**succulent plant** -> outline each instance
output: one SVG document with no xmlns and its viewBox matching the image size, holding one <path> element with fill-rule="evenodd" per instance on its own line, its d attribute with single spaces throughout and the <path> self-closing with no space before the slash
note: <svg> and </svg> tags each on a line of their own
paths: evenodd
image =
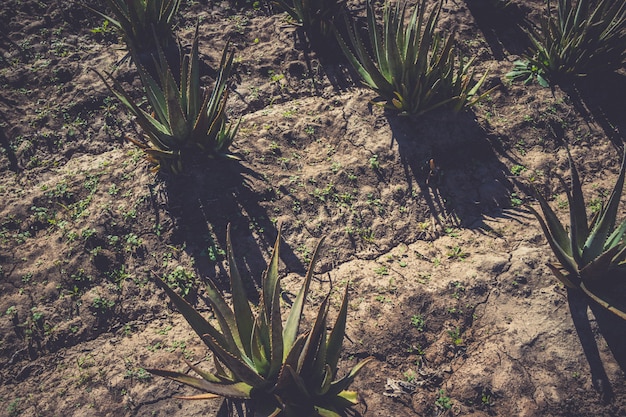
<svg viewBox="0 0 626 417">
<path fill-rule="evenodd" d="M 229 230 L 226 237 L 232 296 L 232 308 L 210 280 L 207 287 L 208 300 L 218 323 L 217 327 L 206 319 L 164 282 L 160 282 L 169 297 L 191 326 L 214 354 L 215 372 L 209 372 L 187 363 L 199 377 L 191 376 L 183 372 L 149 369 L 152 374 L 167 377 L 205 392 L 185 399 L 206 399 L 220 397 L 247 404 L 246 409 L 252 410 L 255 416 L 309 417 L 337 417 L 347 415 L 357 403 L 357 392 L 346 390 L 361 369 L 369 362 L 371 358 L 361 361 L 345 376 L 338 378 L 338 366 L 346 325 L 348 300 L 346 287 L 338 316 L 329 334 L 327 327 L 330 295 L 322 301 L 311 329 L 301 333 L 300 327 L 306 300 L 322 241 L 317 246 L 300 290 L 292 304 L 289 314 L 284 322 L 281 312 L 281 289 L 278 270 L 280 237 L 279 233 L 268 268 L 262 278 L 262 291 L 257 314 L 253 313 L 244 288 L 244 284 L 235 264 Z"/>
<path fill-rule="evenodd" d="M 87 6 L 85 6 L 109 22 L 120 32 L 130 55 L 138 66 L 144 67 L 155 77 L 153 62 L 159 48 L 164 51 L 170 62 L 177 63 L 179 59 L 179 52 L 177 42 L 172 30 L 174 18 L 180 7 L 182 0 L 105 0 L 105 3 L 111 11 L 111 16 L 105 13 Z M 178 75 L 177 68 L 174 75 Z"/>
<path fill-rule="evenodd" d="M 224 49 L 219 66 L 219 72 L 212 92 L 200 86 L 200 65 L 198 47 L 198 27 L 195 34 L 190 53 L 181 58 L 181 81 L 177 82 L 162 50 L 158 48 L 158 59 L 157 72 L 159 76 L 159 83 L 142 67 L 138 67 L 145 93 L 152 112 L 144 111 L 109 73 L 110 84 L 104 76 L 99 75 L 109 89 L 136 119 L 143 131 L 145 140 L 128 139 L 144 150 L 149 161 L 155 165 L 155 170 L 162 169 L 176 174 L 184 171 L 186 163 L 198 156 L 206 158 L 224 157 L 237 159 L 228 151 L 240 124 L 230 125 L 226 121 L 225 108 L 228 96 L 227 83 L 232 67 L 234 53 L 228 51 L 228 44 Z"/>
<path fill-rule="evenodd" d="M 529 205 L 528 208 L 537 218 L 551 248 L 560 264 L 547 264 L 553 274 L 568 288 L 578 288 L 601 305 L 626 320 L 626 314 L 611 302 L 615 291 L 611 287 L 618 279 L 623 283 L 626 278 L 626 219 L 616 227 L 616 217 L 624 185 L 626 170 L 626 151 L 623 159 L 619 176 L 607 203 L 588 220 L 581 184 L 577 170 L 568 151 L 571 173 L 571 191 L 562 180 L 568 198 L 570 223 L 569 230 L 565 228 L 544 197 L 537 193 L 537 198 L 543 213 L 543 217 Z M 623 292 L 620 301 L 625 301 Z"/>
<path fill-rule="evenodd" d="M 548 0 L 545 16 L 541 20 L 540 28 L 528 30 L 532 45 L 529 55 L 524 61 L 530 68 L 536 68 L 538 72 L 552 84 L 557 84 L 564 81 L 569 82 L 575 77 L 585 76 L 605 71 L 611 71 L 623 67 L 626 56 L 626 3 L 622 0 L 557 0 L 556 14 L 553 9 L 552 2 Z M 517 78 L 515 70 L 507 75 L 511 78 Z"/>
<path fill-rule="evenodd" d="M 473 58 L 465 63 L 458 58 L 454 46 L 454 33 L 445 38 L 435 30 L 443 3 L 439 0 L 430 13 L 426 16 L 427 0 L 422 0 L 416 5 L 406 25 L 407 1 L 399 1 L 392 5 L 386 2 L 384 6 L 382 31 L 377 24 L 373 2 L 367 0 L 367 32 L 369 36 L 369 45 L 363 40 L 360 29 L 356 23 L 348 24 L 349 46 L 338 32 L 338 42 L 349 61 L 362 78 L 363 82 L 379 94 L 387 103 L 387 107 L 411 115 L 420 115 L 442 106 L 448 106 L 458 113 L 462 108 L 472 106 L 490 91 L 478 95 L 479 89 L 486 79 L 487 73 L 477 82 L 473 83 Z"/>
<path fill-rule="evenodd" d="M 289 14 L 292 19 L 300 25 L 309 36 L 311 43 L 319 42 L 332 36 L 334 23 L 335 19 L 344 13 L 346 6 L 346 0 L 276 0 L 276 3 Z"/>
</svg>

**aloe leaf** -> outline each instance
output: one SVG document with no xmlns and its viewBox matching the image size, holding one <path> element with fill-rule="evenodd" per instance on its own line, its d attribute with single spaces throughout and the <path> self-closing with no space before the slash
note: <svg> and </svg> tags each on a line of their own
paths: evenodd
<svg viewBox="0 0 626 417">
<path fill-rule="evenodd" d="M 105 85 L 115 96 L 136 118 L 137 123 L 139 124 L 145 134 L 158 150 L 168 151 L 172 149 L 172 144 L 176 142 L 167 126 L 162 124 L 137 106 L 119 83 L 109 74 L 107 74 L 114 85 L 109 84 L 103 76 L 94 70 L 99 77 L 101 78 Z"/>
<path fill-rule="evenodd" d="M 242 360 L 242 358 L 232 353 L 219 343 L 209 334 L 203 335 L 203 339 L 208 345 L 213 352 L 236 378 L 238 380 L 246 383 L 257 389 L 263 389 L 267 387 L 269 382 L 252 367 Z"/>
<path fill-rule="evenodd" d="M 230 276 L 234 316 L 236 324 L 236 328 L 244 349 L 247 356 L 251 357 L 251 345 L 247 342 L 251 340 L 253 336 L 254 316 L 250 307 L 245 289 L 235 261 L 231 238 L 231 228 L 229 223 L 227 230 L 227 252 L 228 262 L 230 269 Z"/>
<path fill-rule="evenodd" d="M 340 395 L 340 393 L 346 389 L 354 380 L 357 375 L 363 368 L 365 366 L 375 358 L 373 357 L 369 357 L 359 362 L 344 378 L 343 378 L 332 383 L 327 395 L 334 396 Z"/>
<path fill-rule="evenodd" d="M 535 194 L 545 217 L 545 224 L 550 233 L 545 236 L 551 236 L 551 240 L 559 246 L 560 250 L 567 254 L 569 258 L 572 257 L 571 248 L 571 243 L 568 234 L 560 221 L 548 203 L 542 195 L 535 190 Z M 534 214 L 536 212 L 531 208 Z M 536 217 L 540 217 L 536 215 Z"/>
<path fill-rule="evenodd" d="M 571 195 L 567 191 L 567 196 L 569 204 L 571 232 L 572 236 L 572 251 L 575 258 L 578 262 L 582 254 L 582 249 L 589 232 L 587 221 L 586 208 L 581 184 L 578 173 L 568 148 L 566 148 L 570 167 L 572 185 L 571 190 Z"/>
<path fill-rule="evenodd" d="M 340 393 L 336 396 L 343 398 L 341 399 L 344 399 L 352 404 L 356 405 L 358 402 L 358 395 L 356 391 L 349 391 L 345 390 Z"/>
<path fill-rule="evenodd" d="M 342 417 L 342 415 L 332 410 L 325 408 L 316 406 L 315 409 L 317 415 L 321 417 Z"/>
<path fill-rule="evenodd" d="M 204 91 L 203 96 L 203 100 L 198 111 L 197 116 L 193 125 L 191 132 L 191 137 L 193 142 L 200 143 L 202 142 L 204 137 L 207 135 L 211 121 L 208 114 L 208 108 L 211 95 L 208 91 Z"/>
<path fill-rule="evenodd" d="M 193 40 L 190 54 L 188 56 L 189 61 L 187 71 L 181 71 L 181 84 L 180 93 L 184 98 L 182 102 L 185 104 L 185 111 L 189 121 L 193 121 L 195 125 L 202 107 L 203 101 L 200 100 L 204 95 L 201 90 L 200 83 L 200 79 L 199 44 L 199 39 L 198 35 L 199 27 L 199 20 L 196 25 L 195 34 Z"/>
<path fill-rule="evenodd" d="M 626 257 L 626 242 L 618 246 L 616 246 L 620 248 L 618 252 L 613 258 L 611 261 L 611 268 L 619 268 L 624 261 Z"/>
<path fill-rule="evenodd" d="M 282 318 L 280 308 L 280 289 L 278 269 L 279 267 L 279 252 L 281 237 L 281 233 L 279 228 L 277 238 L 273 250 L 271 259 L 262 281 L 262 306 L 269 327 L 270 335 L 270 366 L 269 375 L 276 375 L 280 369 L 283 359 L 283 337 Z"/>
<path fill-rule="evenodd" d="M 217 375 L 207 371 L 205 371 L 189 362 L 187 359 L 183 358 L 185 362 L 194 372 L 200 376 L 205 380 L 209 382 L 219 383 L 228 382 L 237 382 L 231 380 L 222 378 Z"/>
<path fill-rule="evenodd" d="M 626 321 L 626 312 L 624 312 L 612 305 L 608 302 L 591 291 L 586 287 L 584 283 L 582 283 L 581 288 L 585 293 L 597 303 L 607 310 L 611 312 Z"/>
<path fill-rule="evenodd" d="M 242 382 L 230 384 L 210 382 L 200 378 L 192 377 L 184 373 L 158 369 L 145 369 L 149 372 L 155 375 L 167 378 L 201 390 L 213 394 L 229 398 L 250 399 L 250 395 L 252 390 L 252 386 Z"/>
<path fill-rule="evenodd" d="M 626 150 L 623 157 L 619 176 L 612 192 L 608 203 L 606 207 L 602 212 L 598 221 L 594 226 L 585 244 L 583 251 L 583 259 L 593 259 L 600 254 L 609 235 L 615 226 L 617 213 L 624 185 L 624 180 L 626 172 Z"/>
<path fill-rule="evenodd" d="M 568 202 L 570 222 L 571 226 L 569 230 L 570 236 L 570 252 L 576 264 L 581 267 L 586 263 L 582 257 L 582 250 L 584 246 L 584 242 L 588 235 L 587 216 L 583 200 L 582 202 L 582 213 L 580 210 L 580 203 L 577 199 L 582 198 L 582 194 L 580 184 L 576 185 L 576 181 L 572 179 L 572 187 L 573 193 L 568 189 L 567 185 L 563 179 L 559 177 L 561 184 L 565 190 Z"/>
<path fill-rule="evenodd" d="M 366 18 L 370 44 L 373 51 L 373 61 L 369 60 L 369 56 L 363 42 L 360 42 L 361 49 L 356 52 L 360 52 L 359 57 L 363 63 L 364 58 L 368 58 L 366 62 L 370 62 L 377 72 L 379 71 L 381 76 L 388 81 L 390 73 L 386 50 L 386 44 L 387 40 L 385 36 L 385 26 L 381 32 L 376 21 L 376 16 L 374 10 L 373 2 L 368 0 L 366 4 L 367 12 Z M 385 4 L 383 12 L 385 19 L 385 23 L 389 24 L 389 4 Z M 354 29 L 355 36 L 360 39 L 359 32 L 355 24 Z M 378 65 L 378 69 L 374 64 L 375 61 Z"/>
<path fill-rule="evenodd" d="M 546 264 L 556 278 L 563 284 L 567 287 L 574 289 L 579 287 L 573 283 L 570 279 L 571 274 L 568 274 L 567 276 L 562 273 L 560 269 L 553 265 L 549 263 Z"/>
<path fill-rule="evenodd" d="M 284 365 L 284 369 L 289 376 L 291 381 L 295 386 L 298 390 L 301 395 L 308 400 L 311 400 L 311 395 L 305 382 L 301 376 L 289 365 Z"/>
<path fill-rule="evenodd" d="M 345 331 L 347 319 L 348 295 L 348 285 L 346 285 L 340 309 L 333 328 L 328 339 L 327 350 L 327 355 L 326 362 L 331 367 L 333 374 L 333 378 L 335 375 L 341 351 L 343 340 L 345 336 Z"/>
<path fill-rule="evenodd" d="M 343 40 L 340 35 L 337 36 L 340 46 L 353 66 L 361 76 L 365 83 L 380 94 L 393 91 L 393 87 L 389 80 L 388 66 L 384 50 L 384 41 L 375 20 L 374 11 L 370 1 L 368 8 L 368 14 L 367 21 L 370 40 L 370 45 L 374 51 L 373 56 L 374 59 L 371 58 L 363 40 L 360 35 L 359 30 L 356 23 L 350 24 L 345 16 L 346 25 L 351 43 L 356 53 L 356 56 L 352 53 Z"/>
<path fill-rule="evenodd" d="M 289 364 L 292 368 L 297 369 L 299 359 L 302 354 L 303 349 L 308 338 L 309 332 L 306 332 L 299 335 L 295 342 L 291 345 L 289 352 L 284 361 L 284 365 Z"/>
<path fill-rule="evenodd" d="M 213 358 L 213 362 L 216 369 L 216 371 L 215 375 L 219 377 L 227 380 L 234 381 L 235 376 L 234 376 L 232 372 L 223 366 L 217 356 L 214 353 Z"/>
<path fill-rule="evenodd" d="M 218 106 L 216 110 L 212 113 L 210 107 L 213 106 L 212 97 L 209 101 L 209 111 L 211 123 L 208 130 L 204 136 L 204 141 L 198 143 L 199 146 L 203 146 L 210 149 L 216 148 L 219 138 L 219 134 L 223 129 L 225 121 L 224 111 L 225 111 L 226 100 L 228 96 L 228 92 L 224 92 L 224 98 L 217 104 Z"/>
<path fill-rule="evenodd" d="M 535 209 L 527 205 L 527 209 L 536 217 L 553 252 L 563 267 L 572 275 L 577 276 L 578 274 L 578 266 L 575 261 L 567 251 L 558 243 L 544 220 Z M 570 243 L 566 241 L 566 246 Z"/>
<path fill-rule="evenodd" d="M 82 6 L 88 9 L 92 12 L 96 14 L 105 20 L 109 21 L 110 23 L 118 29 L 123 29 L 123 27 L 120 21 L 120 20 L 114 18 L 95 9 L 88 5 L 82 3 L 78 3 Z"/>
<path fill-rule="evenodd" d="M 602 249 L 606 250 L 612 247 L 619 245 L 622 241 L 624 237 L 624 233 L 626 233 L 626 220 L 624 220 L 611 234 L 605 243 L 604 248 Z"/>
<path fill-rule="evenodd" d="M 332 382 L 335 375 L 334 369 L 332 369 L 330 365 L 326 364 L 323 371 L 323 376 L 319 385 L 315 390 L 315 395 L 322 396 L 326 394 L 330 388 Z"/>
<path fill-rule="evenodd" d="M 196 310 L 165 283 L 161 278 L 157 277 L 157 282 L 160 286 L 167 294 L 170 299 L 196 333 L 201 337 L 208 334 L 220 345 L 226 345 L 226 340 L 220 332 L 207 321 L 203 318 L 201 314 Z"/>
<path fill-rule="evenodd" d="M 161 13 L 162 19 L 164 21 L 169 23 L 171 22 L 178 11 L 180 7 L 182 0 L 171 0 L 166 4 L 168 5 L 164 8 L 164 12 Z"/>
<path fill-rule="evenodd" d="M 263 339 L 260 328 L 261 324 L 258 316 L 254 323 L 250 342 L 251 352 L 251 357 L 253 361 L 255 369 L 257 370 L 259 374 L 264 376 L 268 375 L 270 366 L 267 353 L 265 350 L 263 343 Z"/>
<path fill-rule="evenodd" d="M 606 272 L 610 268 L 613 258 L 620 252 L 621 248 L 618 246 L 614 246 L 603 253 L 588 263 L 581 269 L 580 274 L 583 282 L 598 282 L 602 280 L 606 277 Z"/>
<path fill-rule="evenodd" d="M 92 70 L 98 75 L 105 85 L 128 110 L 136 117 L 138 122 L 146 134 L 152 136 L 156 136 L 170 133 L 168 127 L 152 117 L 147 113 L 138 107 L 127 92 L 123 88 L 120 83 L 115 80 L 111 74 L 107 74 L 112 83 L 111 85 L 102 74 L 95 70 Z"/>
<path fill-rule="evenodd" d="M 286 357 L 298 335 L 300 326 L 300 322 L 303 312 L 306 296 L 308 293 L 310 285 L 314 272 L 315 266 L 321 253 L 321 248 L 325 239 L 323 236 L 317 244 L 313 253 L 304 281 L 296 298 L 291 307 L 285 326 L 283 333 L 284 351 L 284 356 Z"/>
<path fill-rule="evenodd" d="M 304 375 L 305 378 L 314 377 L 314 367 L 316 358 L 320 353 L 320 349 L 323 339 L 323 334 L 326 329 L 326 320 L 328 309 L 329 295 L 327 295 L 319 308 L 317 316 L 312 329 L 306 341 L 299 359 L 297 369 L 298 373 Z"/>
<path fill-rule="evenodd" d="M 212 91 L 207 113 L 211 119 L 217 118 L 217 114 L 221 108 L 225 105 L 222 103 L 226 101 L 227 93 L 227 81 L 231 71 L 234 58 L 234 51 L 229 51 L 229 42 L 225 47 L 220 61 L 218 77 L 217 77 L 213 91 Z"/>
<path fill-rule="evenodd" d="M 181 99 L 178 86 L 176 82 L 169 66 L 166 66 L 165 73 L 165 78 L 163 86 L 167 108 L 167 122 L 174 136 L 178 138 L 181 142 L 187 141 L 191 130 L 188 125 L 187 117 L 182 107 Z M 159 54 L 163 53 L 159 47 Z"/>
<path fill-rule="evenodd" d="M 139 65 L 138 70 L 148 101 L 155 112 L 155 116 L 158 121 L 165 124 L 168 120 L 167 111 L 167 104 L 165 94 L 161 89 L 159 85 L 145 69 L 143 66 Z"/>
<path fill-rule="evenodd" d="M 400 36 L 400 32 L 403 28 L 402 18 L 405 12 L 406 4 L 401 8 L 399 1 L 395 6 L 395 10 L 392 14 L 391 12 L 392 18 L 385 22 L 384 27 L 384 39 L 385 43 L 383 52 L 386 58 L 384 61 L 388 66 L 388 68 L 383 68 L 381 64 L 381 71 L 384 73 L 390 73 L 388 80 L 392 81 L 393 77 L 402 74 L 402 70 L 404 67 L 399 51 L 401 46 L 398 41 Z M 402 77 L 400 77 L 400 81 L 403 82 Z M 391 8 L 393 6 L 387 6 Z"/>
<path fill-rule="evenodd" d="M 212 281 L 208 278 L 206 288 L 208 301 L 211 306 L 220 326 L 221 331 L 225 341 L 225 347 L 234 355 L 240 358 L 251 365 L 252 361 L 246 354 L 238 329 L 234 313 L 228 305 L 220 292 Z"/>
<path fill-rule="evenodd" d="M 323 316 L 322 328 L 317 338 L 318 340 L 316 345 L 312 363 L 308 371 L 307 380 L 315 392 L 318 392 L 323 387 L 325 378 L 328 378 L 327 349 L 327 333 L 326 329 L 327 317 L 327 313 Z M 328 383 L 332 382 L 332 374 L 331 379 Z"/>
</svg>

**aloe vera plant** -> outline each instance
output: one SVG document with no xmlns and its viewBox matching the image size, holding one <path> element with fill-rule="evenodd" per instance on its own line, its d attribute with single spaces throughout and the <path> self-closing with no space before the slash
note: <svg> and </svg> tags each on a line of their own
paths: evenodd
<svg viewBox="0 0 626 417">
<path fill-rule="evenodd" d="M 108 74 L 112 84 L 99 74 L 109 89 L 136 119 L 145 136 L 145 140 L 128 139 L 145 151 L 148 160 L 155 165 L 155 170 L 162 169 L 176 174 L 184 171 L 186 163 L 198 155 L 208 158 L 222 157 L 235 158 L 228 150 L 236 134 L 239 123 L 228 125 L 225 113 L 225 107 L 228 97 L 227 82 L 232 66 L 234 52 L 228 52 L 228 44 L 224 49 L 219 66 L 219 72 L 212 92 L 200 86 L 200 67 L 198 47 L 198 27 L 189 53 L 181 58 L 181 81 L 177 82 L 162 50 L 158 47 L 158 59 L 157 72 L 160 78 L 158 83 L 142 66 L 138 67 L 148 102 L 152 109 L 152 113 L 143 110 L 114 78 Z"/>
<path fill-rule="evenodd" d="M 363 82 L 379 94 L 387 103 L 387 107 L 411 115 L 419 115 L 445 105 L 458 113 L 462 108 L 472 106 L 488 93 L 477 94 L 487 76 L 486 72 L 477 82 L 473 84 L 473 58 L 466 63 L 458 58 L 454 46 L 454 33 L 445 38 L 435 30 L 442 6 L 442 0 L 426 15 L 427 1 L 423 0 L 414 8 L 407 25 L 404 24 L 408 5 L 403 1 L 398 1 L 393 5 L 385 2 L 382 31 L 377 24 L 372 0 L 367 0 L 367 31 L 369 35 L 369 45 L 364 41 L 356 23 L 349 24 L 349 46 L 337 32 L 338 42 L 349 61 L 362 78 Z"/>
<path fill-rule="evenodd" d="M 626 314 L 610 302 L 604 294 L 611 294 L 610 282 L 615 276 L 624 281 L 626 270 L 626 219 L 616 227 L 616 219 L 624 184 L 626 169 L 626 152 L 623 159 L 620 172 L 607 204 L 588 221 L 585 203 L 578 173 L 568 151 L 571 173 L 571 190 L 567 189 L 562 179 L 568 197 L 570 222 L 569 231 L 562 224 L 544 197 L 537 193 L 537 198 L 543 213 L 543 217 L 529 205 L 528 208 L 537 218 L 551 248 L 558 260 L 559 265 L 547 264 L 555 277 L 569 288 L 579 288 L 591 298 L 610 311 L 626 320 Z"/>
<path fill-rule="evenodd" d="M 535 67 L 544 74 L 551 84 L 570 81 L 575 77 L 585 76 L 605 71 L 611 71 L 623 67 L 626 56 L 626 3 L 622 0 L 558 0 L 556 12 L 553 11 L 552 2 L 548 0 L 546 14 L 541 20 L 539 30 L 528 30 L 532 45 L 532 49 L 525 62 L 531 67 Z M 508 74 L 510 78 L 516 78 L 514 71 Z"/>
<path fill-rule="evenodd" d="M 109 15 L 87 6 L 91 10 L 112 24 L 121 34 L 130 54 L 138 65 L 152 69 L 152 59 L 156 56 L 158 47 L 166 51 L 166 55 L 178 61 L 177 43 L 172 30 L 174 18 L 180 7 L 182 0 L 106 0 L 105 2 L 113 14 Z"/>
<path fill-rule="evenodd" d="M 300 25 L 309 36 L 310 40 L 314 43 L 323 39 L 328 39 L 333 33 L 333 27 L 335 19 L 344 13 L 346 5 L 346 0 L 276 0 L 276 3 L 289 14 L 292 19 Z"/>
<path fill-rule="evenodd" d="M 322 301 L 310 331 L 300 332 L 301 320 L 315 265 L 323 238 L 318 244 L 301 287 L 284 323 L 281 312 L 281 288 L 278 274 L 280 231 L 268 268 L 262 278 L 261 303 L 255 316 L 245 293 L 243 282 L 235 264 L 229 230 L 226 237 L 232 296 L 232 309 L 211 280 L 207 287 L 208 300 L 218 323 L 217 328 L 163 282 L 159 281 L 169 297 L 191 326 L 213 353 L 215 364 L 214 373 L 186 363 L 199 377 L 191 376 L 183 372 L 148 369 L 153 374 L 169 378 L 205 392 L 185 399 L 207 399 L 219 397 L 246 403 L 254 416 L 311 417 L 344 417 L 357 403 L 357 393 L 346 390 L 359 372 L 372 358 L 363 360 L 344 376 L 339 379 L 337 368 L 346 326 L 348 300 L 346 288 L 337 318 L 330 334 L 327 329 L 329 302 L 329 295 Z"/>
</svg>

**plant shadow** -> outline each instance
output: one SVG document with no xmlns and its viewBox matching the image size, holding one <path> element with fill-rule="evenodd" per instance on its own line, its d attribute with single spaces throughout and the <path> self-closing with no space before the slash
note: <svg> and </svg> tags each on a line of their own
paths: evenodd
<svg viewBox="0 0 626 417">
<path fill-rule="evenodd" d="M 613 356 L 622 371 L 626 371 L 626 322 L 589 299 L 585 294 L 577 290 L 568 289 L 568 303 L 573 321 L 586 358 L 590 367 L 593 386 L 599 392 L 602 402 L 609 403 L 614 397 L 614 392 L 601 359 L 597 341 L 594 334 L 594 326 L 588 315 L 588 309 L 592 311 L 597 326 Z"/>
<path fill-rule="evenodd" d="M 599 124 L 607 136 L 617 148 L 621 148 L 626 134 L 626 118 L 624 118 L 623 99 L 626 88 L 626 73 L 622 72 L 613 72 L 592 77 L 583 77 L 577 80 L 574 85 L 564 87 L 563 90 L 571 97 L 576 108 L 588 121 L 592 120 Z"/>
<path fill-rule="evenodd" d="M 211 161 L 212 167 L 204 170 L 194 169 L 190 174 L 175 176 L 164 175 L 165 208 L 174 225 L 174 232 L 171 238 L 172 242 L 183 246 L 188 254 L 194 261 L 194 265 L 201 277 L 210 277 L 219 287 L 229 288 L 228 275 L 219 261 L 226 257 L 227 244 L 226 240 L 227 226 L 231 224 L 231 239 L 234 255 L 239 271 L 245 279 L 246 274 L 258 286 L 278 234 L 278 228 L 270 221 L 265 209 L 261 206 L 260 202 L 273 196 L 255 193 L 254 189 L 268 189 L 254 184 L 264 181 L 260 176 L 240 163 L 233 161 L 216 159 Z M 303 265 L 290 247 L 283 241 L 280 248 L 281 258 L 290 270 L 302 270 Z"/>
<path fill-rule="evenodd" d="M 508 55 L 521 55 L 530 47 L 531 43 L 529 38 L 523 28 L 529 24 L 526 18 L 527 12 L 522 5 L 511 3 L 505 6 L 495 7 L 488 0 L 466 0 L 466 4 L 490 48 L 494 57 L 498 60 L 503 60 Z"/>
<path fill-rule="evenodd" d="M 351 12 L 345 10 L 338 16 L 336 16 L 333 24 L 335 33 L 328 36 L 316 35 L 308 35 L 302 27 L 294 29 L 294 45 L 297 50 L 302 50 L 307 71 L 312 85 L 314 89 L 318 94 L 322 93 L 322 87 L 315 78 L 315 60 L 319 64 L 319 68 L 328 80 L 336 92 L 346 92 L 360 79 L 359 75 L 349 63 L 338 42 L 335 36 L 339 36 L 343 39 L 348 39 L 348 29 L 349 21 L 344 18 Z"/>
<path fill-rule="evenodd" d="M 514 207 L 514 187 L 507 177 L 508 169 L 498 158 L 491 143 L 483 129 L 479 126 L 471 112 L 466 112 L 455 115 L 448 111 L 440 111 L 424 115 L 417 119 L 389 114 L 388 119 L 392 132 L 392 140 L 397 143 L 410 193 L 414 182 L 428 205 L 432 219 L 437 229 L 444 230 L 449 227 L 465 227 L 473 229 L 485 229 L 484 216 L 499 217 L 506 216 L 503 210 Z"/>
</svg>

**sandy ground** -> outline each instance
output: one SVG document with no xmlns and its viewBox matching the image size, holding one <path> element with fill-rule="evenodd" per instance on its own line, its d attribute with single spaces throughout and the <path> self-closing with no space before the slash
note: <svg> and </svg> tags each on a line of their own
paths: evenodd
<svg viewBox="0 0 626 417">
<path fill-rule="evenodd" d="M 449 2 L 442 13 L 441 30 L 457 30 L 459 48 L 465 56 L 477 56 L 477 75 L 489 70 L 486 88 L 501 86 L 476 108 L 456 116 L 443 111 L 413 119 L 390 114 L 370 103 L 376 94 L 357 85 L 340 55 L 322 56 L 308 48 L 285 15 L 209 2 L 184 3 L 176 29 L 184 44 L 190 41 L 196 20 L 200 17 L 201 49 L 208 85 L 227 39 L 237 51 L 228 112 L 232 119 L 244 118 L 233 148 L 241 162 L 214 161 L 181 177 L 152 174 L 142 155 L 124 136 L 139 137 L 139 129 L 91 70 L 112 71 L 125 52 L 116 35 L 83 7 L 55 1 L 5 0 L 0 7 L 0 287 L 0 416 L 199 416 L 216 409 L 217 403 L 183 401 L 173 398 L 190 390 L 144 372 L 148 366 L 184 370 L 183 357 L 202 365 L 209 353 L 153 282 L 153 273 L 168 277 L 208 317 L 202 281 L 212 278 L 228 293 L 224 254 L 226 225 L 231 222 L 238 266 L 249 277 L 250 289 L 259 282 L 280 223 L 283 235 L 281 272 L 287 297 L 298 289 L 317 240 L 328 236 L 309 300 L 309 315 L 333 283 L 333 309 L 338 310 L 341 286 L 350 285 L 349 324 L 341 363 L 343 372 L 364 357 L 376 357 L 353 384 L 362 398 L 359 410 L 366 416 L 625 416 L 626 325 L 574 292 L 569 294 L 552 276 L 545 263 L 554 259 L 535 219 L 522 206 L 534 200 L 514 185 L 532 182 L 551 199 L 559 214 L 567 217 L 567 201 L 557 176 L 568 176 L 567 156 L 561 145 L 567 140 L 581 174 L 590 212 L 605 198 L 617 176 L 624 119 L 618 112 L 626 93 L 624 74 L 586 82 L 569 91 L 511 84 L 504 77 L 526 45 L 517 24 L 523 16 L 534 22 L 541 11 L 542 1 L 515 2 L 513 11 L 495 17 L 476 0 Z M 124 63 L 113 74 L 139 97 L 141 93 L 134 67 Z M 431 158 L 442 174 L 427 183 Z M 362 14 L 363 2 L 353 1 L 350 8 Z"/>
</svg>

